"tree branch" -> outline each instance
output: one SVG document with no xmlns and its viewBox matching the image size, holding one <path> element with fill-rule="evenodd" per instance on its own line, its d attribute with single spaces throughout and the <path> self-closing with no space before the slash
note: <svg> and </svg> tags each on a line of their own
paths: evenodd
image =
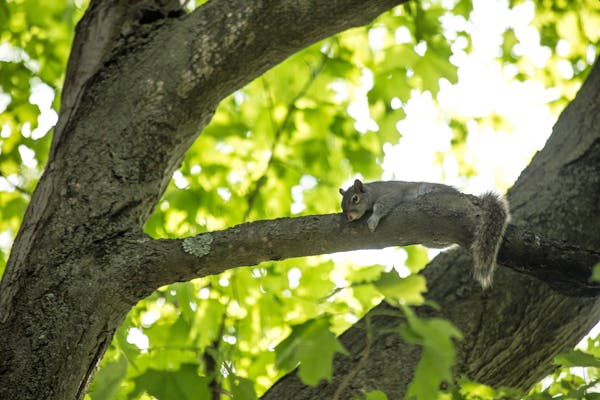
<svg viewBox="0 0 600 400">
<path fill-rule="evenodd" d="M 594 250 L 582 248 L 574 244 L 553 240 L 513 225 L 508 225 L 504 240 L 499 252 L 498 263 L 519 272 L 533 276 L 545 282 L 556 291 L 569 296 L 598 296 L 600 292 L 600 283 L 590 281 L 594 265 L 600 262 L 600 252 Z"/>
<path fill-rule="evenodd" d="M 255 265 L 264 261 L 275 260 L 361 249 L 377 249 L 392 246 L 423 244 L 435 247 L 457 244 L 468 249 L 477 223 L 478 206 L 476 197 L 459 193 L 431 193 L 419 197 L 418 201 L 404 203 L 383 220 L 375 233 L 369 232 L 364 218 L 357 222 L 349 223 L 342 214 L 317 215 L 250 222 L 220 231 L 210 232 L 184 239 L 156 240 L 143 243 L 141 273 L 137 271 L 126 280 L 144 279 L 142 285 L 150 290 L 175 281 L 182 281 L 222 272 L 233 267 Z M 499 254 L 498 263 L 523 273 L 534 276 L 544 281 L 561 293 L 577 296 L 593 296 L 600 293 L 600 286 L 589 281 L 593 265 L 600 260 L 600 253 L 545 239 L 515 226 L 509 226 Z M 141 249 L 133 248 L 138 257 Z"/>
</svg>

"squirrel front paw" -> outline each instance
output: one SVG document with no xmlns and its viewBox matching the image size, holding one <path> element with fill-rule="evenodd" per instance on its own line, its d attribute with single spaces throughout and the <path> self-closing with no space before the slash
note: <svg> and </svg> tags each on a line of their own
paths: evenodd
<svg viewBox="0 0 600 400">
<path fill-rule="evenodd" d="M 371 232 L 374 232 L 376 228 L 378 225 L 379 219 L 373 215 L 371 215 L 367 221 L 367 223 L 368 227 Z"/>
</svg>

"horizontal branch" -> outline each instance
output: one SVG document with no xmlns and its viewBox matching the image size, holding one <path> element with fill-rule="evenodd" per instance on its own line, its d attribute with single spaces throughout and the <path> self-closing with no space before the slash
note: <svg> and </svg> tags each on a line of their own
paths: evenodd
<svg viewBox="0 0 600 400">
<path fill-rule="evenodd" d="M 545 282 L 555 290 L 563 294 L 573 296 L 597 296 L 600 292 L 600 283 L 590 281 L 594 265 L 600 263 L 600 252 L 581 248 L 574 245 L 545 238 L 535 233 L 524 230 L 513 225 L 509 225 L 506 232 L 498 257 L 498 263 L 519 272 L 533 276 Z"/>
<path fill-rule="evenodd" d="M 342 214 L 330 214 L 265 220 L 242 224 L 225 230 L 210 232 L 183 239 L 146 240 L 133 250 L 141 260 L 140 267 L 143 271 L 137 270 L 134 277 L 126 277 L 130 287 L 143 286 L 149 291 L 165 284 L 219 273 L 234 267 L 255 265 L 267 261 L 362 249 L 377 249 L 393 246 L 420 244 L 436 247 L 458 244 L 466 249 L 470 247 L 479 209 L 476 197 L 457 193 L 432 193 L 420 197 L 418 202 L 405 203 L 384 218 L 375 232 L 369 232 L 364 218 L 355 222 L 348 222 Z M 600 285 L 589 282 L 592 266 L 600 260 L 600 253 L 579 249 L 575 247 L 546 240 L 512 225 L 507 230 L 497 263 L 543 280 L 556 290 L 570 295 L 589 296 L 598 294 Z M 130 280 L 144 280 L 135 283 Z"/>
</svg>

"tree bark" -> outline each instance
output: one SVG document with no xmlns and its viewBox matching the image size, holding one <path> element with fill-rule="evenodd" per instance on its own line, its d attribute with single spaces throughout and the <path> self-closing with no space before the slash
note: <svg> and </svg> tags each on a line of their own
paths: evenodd
<svg viewBox="0 0 600 400">
<path fill-rule="evenodd" d="M 471 280 L 471 258 L 465 251 L 459 249 L 443 253 L 436 257 L 424 271 L 428 284 L 427 298 L 441 304 L 441 312 L 423 308 L 420 315 L 444 317 L 452 321 L 463 333 L 464 339 L 458 343 L 455 377 L 462 376 L 497 387 L 504 385 L 526 390 L 553 370 L 552 357 L 574 347 L 600 318 L 600 303 L 596 297 L 573 296 L 575 292 L 552 290 L 547 283 L 555 281 L 556 274 L 573 277 L 581 274 L 549 247 L 543 253 L 556 261 L 539 263 L 535 278 L 501 267 L 497 271 L 492 289 L 482 292 Z M 560 116 L 547 143 L 523 172 L 509 193 L 513 229 L 524 228 L 541 233 L 566 247 L 592 255 L 584 264 L 588 269 L 598 262 L 597 254 L 600 249 L 600 130 L 600 62 L 596 63 L 576 97 Z M 403 398 L 419 357 L 419 349 L 402 341 L 396 331 L 401 319 L 389 316 L 390 306 L 382 303 L 366 316 L 372 320 L 374 334 L 366 362 L 356 373 L 356 367 L 367 345 L 364 319 L 342 335 L 342 342 L 350 352 L 350 356 L 338 355 L 335 360 L 333 382 L 311 387 L 304 386 L 293 372 L 281 380 L 262 398 L 267 399 L 285 398 L 285 393 L 294 393 L 294 399 L 331 398 L 347 374 L 356 374 L 340 398 L 349 398 L 363 390 L 382 389 L 391 399 Z M 532 270 L 530 263 L 539 253 L 541 243 L 534 234 L 516 244 L 509 229 L 500 254 L 500 264 L 510 264 L 517 271 Z M 507 258 L 506 247 L 527 245 L 532 244 L 524 253 L 516 250 Z M 564 283 L 553 287 L 565 289 Z M 583 278 L 581 289 L 587 286 Z"/>
<path fill-rule="evenodd" d="M 211 1 L 185 17 L 167 1 L 113 1 L 92 1 L 77 31 L 67 75 L 60 114 L 47 167 L 35 191 L 12 250 L 0 287 L 0 399 L 61 399 L 82 398 L 96 366 L 130 307 L 162 284 L 218 272 L 234 267 L 293 255 L 271 245 L 277 240 L 297 242 L 309 232 L 324 232 L 328 228 L 342 233 L 337 241 L 313 242 L 294 256 L 354 248 L 377 247 L 435 239 L 419 231 L 417 221 L 413 231 L 390 237 L 393 219 L 426 220 L 439 225 L 444 240 L 468 245 L 473 224 L 457 215 L 437 215 L 439 199 L 392 214 L 368 243 L 356 240 L 365 226 L 343 224 L 339 215 L 310 217 L 245 225 L 199 238 L 169 241 L 153 240 L 142 234 L 143 224 L 165 189 L 173 173 L 221 99 L 307 45 L 345 29 L 369 23 L 378 14 L 405 0 L 353 1 Z M 443 305 L 443 311 L 467 336 L 461 344 L 457 372 L 488 382 L 527 386 L 547 370 L 549 357 L 573 344 L 599 316 L 594 298 L 567 297 L 551 292 L 542 282 L 501 269 L 494 289 L 483 294 L 471 284 L 469 257 L 450 252 L 426 270 L 433 299 Z M 501 260 L 533 273 L 546 265 L 537 242 L 518 241 L 527 231 L 542 232 L 552 240 L 582 247 L 564 258 L 579 271 L 575 274 L 557 272 L 568 288 L 580 288 L 584 294 L 594 294 L 597 287 L 584 282 L 589 260 L 598 250 L 598 135 L 592 127 L 597 125 L 597 84 L 590 78 L 586 97 L 565 111 L 545 151 L 539 154 L 511 192 L 515 227 L 508 236 L 519 243 L 514 246 L 503 245 Z M 403 392 L 417 353 L 399 342 L 396 336 L 378 335 L 373 345 L 368 367 L 361 370 L 352 388 L 375 387 L 387 391 L 391 398 Z M 334 384 L 321 386 L 318 397 L 336 388 L 336 383 L 352 365 L 352 360 L 338 359 Z M 358 355 L 364 346 L 364 339 L 352 329 L 343 337 L 348 349 Z M 227 259 L 228 248 L 260 249 L 259 255 Z M 458 196 L 456 210 L 466 214 L 477 204 L 472 197 Z M 537 261 L 524 266 L 510 256 L 518 254 L 539 254 Z M 294 377 L 284 379 L 271 393 L 292 388 Z M 398 323 L 385 318 L 377 318 L 375 328 Z M 298 393 L 314 393 L 315 389 L 303 387 Z"/>
</svg>

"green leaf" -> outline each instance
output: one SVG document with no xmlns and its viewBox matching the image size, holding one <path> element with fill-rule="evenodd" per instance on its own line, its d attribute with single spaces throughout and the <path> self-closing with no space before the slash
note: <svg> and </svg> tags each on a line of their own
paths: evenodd
<svg viewBox="0 0 600 400">
<path fill-rule="evenodd" d="M 190 326 L 188 321 L 183 316 L 179 316 L 175 321 L 162 320 L 144 329 L 144 332 L 149 339 L 151 347 L 162 347 L 166 346 L 173 347 L 182 347 L 187 345 L 190 331 Z"/>
<path fill-rule="evenodd" d="M 518 38 L 517 38 L 514 30 L 511 28 L 505 31 L 503 35 L 502 50 L 504 60 L 512 61 L 516 59 L 515 58 L 513 51 L 514 46 L 519 42 Z"/>
<path fill-rule="evenodd" d="M 166 293 L 166 299 L 172 302 L 182 312 L 182 316 L 186 321 L 191 322 L 195 317 L 196 313 L 192 307 L 192 305 L 196 300 L 196 290 L 194 284 L 190 282 L 181 282 L 170 285 L 169 289 Z"/>
<path fill-rule="evenodd" d="M 424 300 L 422 295 L 426 290 L 426 283 L 424 278 L 419 275 L 410 275 L 406 278 L 402 278 L 394 271 L 382 273 L 379 279 L 373 283 L 382 295 L 383 294 L 388 302 L 394 305 L 415 305 L 422 304 Z"/>
<path fill-rule="evenodd" d="M 424 319 L 418 317 L 407 307 L 403 307 L 408 322 L 400 327 L 400 335 L 410 343 L 421 345 L 423 349 L 421 358 L 416 368 L 414 377 L 408 389 L 408 397 L 420 400 L 429 400 L 437 397 L 439 387 L 442 382 L 452 382 L 451 368 L 455 360 L 455 349 L 452 340 L 462 338 L 461 332 L 448 321 L 436 318 Z"/>
<path fill-rule="evenodd" d="M 439 6 L 430 7 L 426 10 L 423 9 L 421 3 L 417 3 L 416 7 L 415 24 L 415 36 L 418 41 L 430 39 L 440 34 L 441 28 L 440 21 L 439 19 L 445 11 Z"/>
<path fill-rule="evenodd" d="M 414 245 L 412 246 L 405 246 L 404 249 L 407 253 L 407 259 L 405 265 L 409 268 L 411 272 L 415 273 L 421 270 L 426 266 L 429 261 L 428 251 L 425 247 L 418 245 Z"/>
<path fill-rule="evenodd" d="M 404 102 L 409 100 L 412 87 L 407 77 L 405 68 L 400 68 L 393 71 L 386 71 L 374 78 L 374 87 L 369 91 L 368 96 L 369 101 L 372 105 L 378 100 L 383 100 L 388 108 L 392 99 L 396 97 Z"/>
<path fill-rule="evenodd" d="M 573 351 L 559 355 L 554 358 L 554 363 L 560 365 L 564 367 L 591 367 L 600 368 L 600 359 L 590 354 L 583 352 L 579 350 L 573 350 Z"/>
<path fill-rule="evenodd" d="M 321 317 L 293 327 L 292 332 L 287 338 L 276 347 L 276 367 L 280 369 L 289 370 L 294 369 L 299 362 L 299 376 L 303 382 L 309 385 L 316 385 L 323 379 L 330 380 L 332 375 L 332 363 L 333 355 L 338 352 L 347 354 L 347 352 L 338 340 L 336 336 L 330 331 L 330 324 L 327 318 Z"/>
<path fill-rule="evenodd" d="M 371 265 L 373 266 L 350 267 L 350 270 L 348 278 L 353 283 L 357 283 L 372 282 L 378 279 L 384 272 L 386 266 L 378 265 Z"/>
<path fill-rule="evenodd" d="M 140 353 L 140 349 L 135 345 L 127 342 L 127 337 L 129 329 L 131 326 L 130 313 L 125 321 L 117 331 L 114 339 L 113 344 L 116 345 L 128 361 L 135 367 L 137 367 L 136 360 Z"/>
<path fill-rule="evenodd" d="M 126 376 L 128 368 L 126 357 L 122 356 L 116 360 L 102 365 L 102 368 L 95 374 L 93 383 L 88 394 L 89 394 L 92 400 L 109 400 L 113 399 L 119 388 Z"/>
<path fill-rule="evenodd" d="M 470 0 L 459 0 L 454 7 L 453 12 L 455 15 L 459 15 L 464 17 L 465 19 L 469 18 L 469 16 L 473 9 L 473 2 Z"/>
<path fill-rule="evenodd" d="M 198 365 L 192 364 L 183 364 L 177 371 L 168 371 L 152 369 L 148 369 L 145 373 L 133 379 L 135 385 L 135 389 L 132 395 L 137 396 L 146 393 L 161 400 L 190 400 L 207 399 L 212 397 L 208 387 L 209 379 L 198 375 Z"/>
<path fill-rule="evenodd" d="M 356 397 L 352 400 L 387 400 L 388 398 L 384 392 L 378 390 L 374 390 L 372 391 L 366 392 L 365 391 L 364 396 L 358 397 Z"/>
<path fill-rule="evenodd" d="M 449 61 L 452 53 L 447 42 L 440 40 L 433 42 L 428 42 L 427 50 L 424 56 L 418 60 L 415 66 L 420 72 L 420 76 L 423 89 L 428 90 L 436 97 L 439 90 L 439 80 L 442 78 L 446 79 L 451 83 L 456 83 L 458 80 L 457 67 Z"/>
<path fill-rule="evenodd" d="M 223 319 L 225 316 L 226 308 L 221 302 L 215 299 L 206 299 L 199 304 L 190 335 L 195 338 L 198 347 L 204 349 L 216 340 L 219 336 Z"/>
<path fill-rule="evenodd" d="M 540 29 L 540 45 L 547 46 L 554 49 L 560 39 L 560 36 L 557 31 L 556 27 L 556 23 L 553 21 L 549 21 L 542 25 Z"/>
<path fill-rule="evenodd" d="M 600 282 L 600 262 L 593 267 L 592 275 L 590 279 L 591 281 L 596 282 Z"/>
<path fill-rule="evenodd" d="M 233 400 L 256 400 L 257 396 L 254 389 L 254 385 L 252 381 L 238 376 L 230 375 L 229 378 L 230 385 L 230 389 L 232 396 Z"/>
</svg>

